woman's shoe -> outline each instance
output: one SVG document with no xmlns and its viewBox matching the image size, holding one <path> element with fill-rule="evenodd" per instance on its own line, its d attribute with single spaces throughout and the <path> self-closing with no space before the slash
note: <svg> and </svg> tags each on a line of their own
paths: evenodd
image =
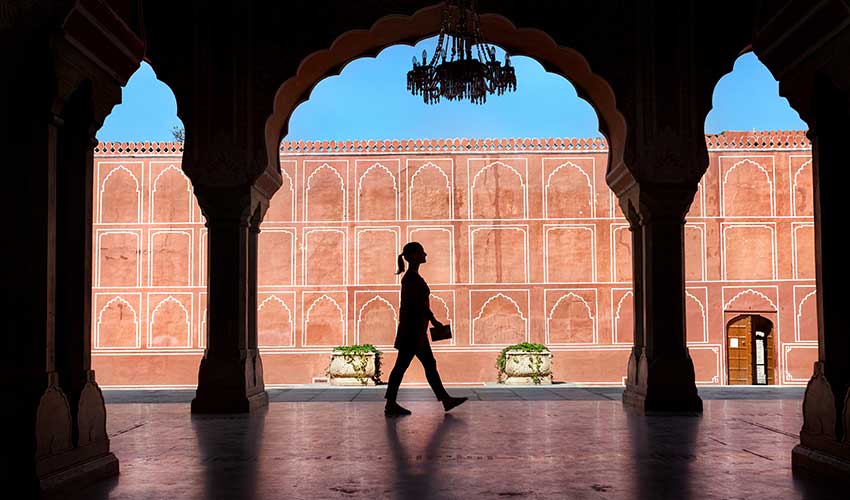
<svg viewBox="0 0 850 500">
<path fill-rule="evenodd" d="M 447 412 L 463 403 L 469 399 L 466 397 L 452 397 L 450 396 L 442 401 L 445 411 Z"/>
<path fill-rule="evenodd" d="M 387 403 L 384 412 L 385 416 L 390 417 L 395 417 L 409 415 L 413 412 L 410 411 L 394 402 L 392 403 Z"/>
</svg>

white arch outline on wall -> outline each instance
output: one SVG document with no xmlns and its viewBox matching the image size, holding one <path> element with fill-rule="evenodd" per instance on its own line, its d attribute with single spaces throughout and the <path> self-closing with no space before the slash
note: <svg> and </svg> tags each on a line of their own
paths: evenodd
<svg viewBox="0 0 850 500">
<path fill-rule="evenodd" d="M 794 174 L 793 179 L 791 191 L 792 207 L 792 216 L 798 216 L 796 197 L 798 183 L 797 180 L 800 174 L 807 166 L 812 167 L 812 160 L 810 159 L 801 164 Z"/>
<path fill-rule="evenodd" d="M 412 215 L 414 186 L 417 175 L 425 168 L 436 168 L 446 181 L 446 189 L 448 196 L 449 203 L 448 206 L 448 213 L 444 220 L 452 219 L 453 207 L 453 201 L 451 181 L 443 169 L 436 164 L 430 161 L 428 161 L 418 168 L 417 168 L 410 178 L 408 189 L 407 204 L 408 219 L 413 220 L 435 220 L 433 219 L 414 219 Z M 439 221 L 444 219 L 435 219 Z"/>
<path fill-rule="evenodd" d="M 194 205 L 193 204 L 193 191 L 191 182 L 185 174 L 173 164 L 169 164 L 166 168 L 162 169 L 153 180 L 150 201 L 150 221 L 153 223 L 159 222 L 172 223 L 191 223 L 193 220 Z M 188 220 L 184 221 L 154 221 L 157 186 L 160 179 L 166 172 L 171 170 L 177 172 L 183 179 L 186 183 L 186 190 L 188 194 L 188 207 L 187 212 L 188 216 Z"/>
<path fill-rule="evenodd" d="M 100 346 L 100 334 L 102 322 L 102 317 L 105 311 L 115 302 L 120 302 L 126 305 L 133 314 L 132 320 L 133 318 L 135 341 L 135 346 L 128 348 L 139 348 L 140 346 L 139 325 L 136 311 L 130 303 L 120 295 L 117 295 L 105 303 L 98 313 L 98 319 L 95 334 L 95 346 L 99 348 L 122 348 L 120 347 Z"/>
<path fill-rule="evenodd" d="M 547 177 L 544 187 L 544 218 L 548 219 L 551 218 L 549 214 L 548 205 L 550 181 L 557 172 L 566 167 L 569 167 L 579 171 L 584 177 L 587 183 L 589 190 L 589 196 L 588 201 L 590 212 L 589 216 L 586 218 L 595 218 L 594 189 L 590 176 L 578 165 L 569 160 L 557 166 Z"/>
<path fill-rule="evenodd" d="M 347 235 L 344 229 L 331 227 L 319 227 L 305 230 L 302 243 L 303 247 L 302 256 L 303 282 L 303 286 L 317 286 L 308 284 L 308 269 L 307 265 L 309 240 L 309 234 L 316 232 L 335 232 L 342 235 L 343 258 L 342 277 L 342 284 L 347 286 L 347 270 L 348 266 Z"/>
<path fill-rule="evenodd" d="M 362 321 L 363 312 L 370 303 L 378 301 L 381 302 L 388 306 L 393 315 L 394 325 L 398 323 L 398 315 L 396 310 L 392 304 L 381 296 L 376 294 L 376 295 L 367 301 L 359 308 L 357 317 L 356 328 L 356 342 L 358 343 L 362 342 L 360 336 L 360 325 Z"/>
<path fill-rule="evenodd" d="M 552 317 L 555 311 L 567 297 L 572 296 L 580 300 L 586 310 L 592 326 L 591 344 L 597 344 L 598 342 L 596 323 L 596 319 L 592 312 L 592 309 L 584 298 L 572 291 L 569 291 L 561 296 L 552 307 L 546 317 L 546 329 L 545 334 L 546 340 L 546 344 L 552 343 L 550 335 L 551 323 Z M 558 343 L 564 345 L 587 344 L 585 343 L 578 343 L 573 342 L 569 343 Z"/>
<path fill-rule="evenodd" d="M 347 214 L 347 201 L 346 196 L 345 181 L 337 170 L 326 162 L 313 169 L 313 170 L 307 179 L 304 197 L 304 222 L 330 222 L 328 221 L 315 221 L 309 218 L 309 193 L 312 186 L 311 182 L 314 176 L 321 170 L 329 170 L 338 178 L 340 185 L 340 190 L 342 193 L 342 221 L 346 220 Z"/>
<path fill-rule="evenodd" d="M 294 325 L 292 313 L 286 303 L 275 294 L 271 294 L 260 303 L 257 308 L 258 316 L 257 321 L 259 324 L 259 313 L 270 300 L 278 303 L 286 310 L 287 316 L 287 322 L 290 328 L 290 346 L 294 346 Z M 269 345 L 261 345 L 265 347 L 279 347 L 281 346 Z"/>
<path fill-rule="evenodd" d="M 722 189 L 723 193 L 721 207 L 721 217 L 727 217 L 726 202 L 725 194 L 727 190 L 726 187 L 729 174 L 740 166 L 743 165 L 753 165 L 765 175 L 769 186 L 770 212 L 767 217 L 776 217 L 774 185 L 770 174 L 761 164 L 749 159 L 743 159 L 733 164 L 724 174 L 722 184 Z M 728 216 L 731 217 L 752 217 L 749 215 L 743 216 Z"/>
<path fill-rule="evenodd" d="M 128 169 L 122 164 L 121 164 L 111 169 L 104 178 L 100 185 L 100 190 L 98 198 L 98 222 L 103 224 L 103 194 L 105 190 L 106 184 L 114 173 L 119 170 L 122 170 L 131 176 L 135 184 L 137 209 L 137 217 L 134 223 L 139 223 L 141 220 L 142 209 L 140 183 L 137 177 Z"/>
<path fill-rule="evenodd" d="M 339 321 L 341 328 L 342 339 L 344 345 L 347 341 L 347 331 L 344 311 L 337 302 L 333 298 L 326 294 L 323 294 L 313 301 L 308 308 L 304 316 L 304 327 L 302 335 L 303 336 L 302 345 L 306 347 L 310 345 L 307 341 L 308 326 L 310 322 L 310 316 L 314 308 L 320 302 L 326 301 L 331 303 L 335 307 L 339 314 Z"/>
<path fill-rule="evenodd" d="M 778 309 L 771 299 L 764 294 L 758 291 L 751 288 L 749 288 L 738 293 L 724 305 L 724 312 L 730 309 L 730 305 L 732 305 L 736 300 L 744 295 L 753 295 L 762 298 L 768 302 L 772 308 L 772 312 L 777 312 Z"/>
<path fill-rule="evenodd" d="M 703 339 L 701 342 L 708 343 L 708 325 L 707 318 L 704 305 L 702 303 L 696 296 L 685 290 L 686 297 L 690 297 L 694 301 L 696 302 L 700 309 L 701 316 L 703 321 Z M 687 317 L 687 305 L 686 307 L 686 319 Z M 686 332 L 686 343 L 687 341 L 687 330 Z M 686 331 L 687 329 L 687 321 L 686 323 Z"/>
<path fill-rule="evenodd" d="M 501 161 L 497 160 L 487 164 L 478 171 L 473 178 L 470 189 L 469 197 L 470 211 L 470 219 L 493 219 L 491 218 L 486 218 L 476 217 L 474 206 L 475 190 L 478 177 L 485 171 L 496 166 L 502 166 L 511 170 L 518 178 L 522 189 L 523 199 L 523 212 L 521 217 L 513 217 L 507 220 L 522 220 L 527 219 L 527 196 L 527 188 L 523 178 L 522 174 L 511 166 Z"/>
<path fill-rule="evenodd" d="M 151 313 L 148 331 L 148 346 L 159 349 L 177 349 L 191 347 L 191 315 L 184 305 L 172 295 L 169 295 L 159 302 Z M 166 302 L 172 302 L 177 304 L 183 312 L 186 324 L 187 334 L 186 344 L 183 346 L 153 346 L 153 332 L 157 314 L 159 310 Z"/>
<path fill-rule="evenodd" d="M 487 299 L 479 310 L 478 314 L 472 321 L 471 335 L 472 345 L 501 345 L 499 344 L 476 344 L 474 339 L 475 335 L 476 322 L 481 318 L 485 309 L 491 302 L 500 297 L 507 300 L 513 305 L 521 320 L 523 321 L 526 341 L 529 339 L 528 324 L 528 320 L 523 314 L 517 303 L 511 298 L 505 295 L 501 292 L 498 292 Z"/>
<path fill-rule="evenodd" d="M 619 341 L 618 330 L 617 325 L 620 318 L 621 309 L 624 302 L 627 297 L 633 297 L 633 292 L 629 290 L 621 296 L 618 302 L 615 314 L 613 320 L 614 342 L 616 344 L 624 344 L 628 342 Z M 633 331 L 632 333 L 634 338 L 634 323 L 633 326 Z"/>
<path fill-rule="evenodd" d="M 816 294 L 817 290 L 815 288 L 805 296 L 801 300 L 798 305 L 797 309 L 797 313 L 795 316 L 795 333 L 796 337 L 795 340 L 799 342 L 808 342 L 801 340 L 800 332 L 800 321 L 802 314 L 803 305 L 809 300 L 809 298 Z"/>
<path fill-rule="evenodd" d="M 434 298 L 442 304 L 444 309 L 446 313 L 446 318 L 447 322 L 452 320 L 452 316 L 447 303 L 444 299 L 432 293 L 428 295 L 430 298 Z M 454 337 L 452 337 L 452 341 L 454 341 Z"/>
<path fill-rule="evenodd" d="M 281 187 L 282 189 L 284 177 L 287 182 L 288 182 L 291 201 L 291 205 L 290 220 L 286 221 L 280 221 L 268 220 L 268 222 L 291 222 L 296 220 L 296 198 L 294 181 L 284 168 L 280 169 L 282 182 Z M 279 193 L 283 190 L 279 188 L 272 196 L 272 200 Z M 268 219 L 264 218 L 264 222 Z"/>
<path fill-rule="evenodd" d="M 394 200 L 394 220 L 398 220 L 400 218 L 399 209 L 399 190 L 396 177 L 386 166 L 379 162 L 375 162 L 365 170 L 363 174 L 358 178 L 357 195 L 355 202 L 355 206 L 356 212 L 355 216 L 357 220 L 380 220 L 378 219 L 361 219 L 360 212 L 360 196 L 362 195 L 363 189 L 362 185 L 365 177 L 370 174 L 373 170 L 377 171 L 377 168 L 383 169 L 392 181 L 392 185 Z"/>
</svg>

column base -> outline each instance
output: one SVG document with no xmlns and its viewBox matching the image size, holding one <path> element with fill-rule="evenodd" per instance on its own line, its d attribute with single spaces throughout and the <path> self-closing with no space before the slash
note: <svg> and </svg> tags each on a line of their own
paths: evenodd
<svg viewBox="0 0 850 500">
<path fill-rule="evenodd" d="M 43 476 L 39 478 L 39 487 L 45 498 L 61 497 L 69 492 L 107 478 L 119 475 L 119 461 L 112 452 L 108 453 L 76 463 L 68 467 Z"/>
<path fill-rule="evenodd" d="M 239 357 L 231 357 L 227 358 L 206 356 L 202 359 L 199 371 L 199 381 L 196 395 L 191 404 L 191 412 L 199 414 L 250 413 L 268 406 L 268 395 L 264 388 L 262 367 L 262 363 L 258 353 L 246 351 Z"/>
<path fill-rule="evenodd" d="M 850 460 L 845 457 L 836 456 L 822 451 L 799 444 L 792 451 L 792 469 L 794 474 L 801 474 L 820 478 L 825 477 L 850 482 Z"/>
<path fill-rule="evenodd" d="M 700 415 L 703 411 L 703 406 L 701 398 L 697 394 L 680 397 L 668 398 L 654 397 L 647 397 L 647 393 L 634 386 L 628 386 L 623 394 L 623 403 L 624 407 L 636 413 L 643 415 L 651 415 L 655 414 L 664 415 Z"/>
<path fill-rule="evenodd" d="M 191 402 L 191 413 L 196 414 L 248 413 L 252 413 L 268 407 L 269 402 L 268 393 L 265 390 L 248 396 L 236 397 L 232 397 L 216 395 L 202 397 L 197 395 Z"/>
</svg>

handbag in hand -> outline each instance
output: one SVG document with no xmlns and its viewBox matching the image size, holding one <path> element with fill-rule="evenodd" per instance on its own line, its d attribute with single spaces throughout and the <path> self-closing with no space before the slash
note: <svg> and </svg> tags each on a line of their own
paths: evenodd
<svg viewBox="0 0 850 500">
<path fill-rule="evenodd" d="M 430 329 L 432 341 L 437 341 L 451 339 L 452 337 L 451 328 L 451 324 L 443 324 L 445 325 L 431 327 Z"/>
</svg>

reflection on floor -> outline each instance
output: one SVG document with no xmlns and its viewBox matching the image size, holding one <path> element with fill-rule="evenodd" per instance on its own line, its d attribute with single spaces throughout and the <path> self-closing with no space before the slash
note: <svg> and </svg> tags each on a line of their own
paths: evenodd
<svg viewBox="0 0 850 500">
<path fill-rule="evenodd" d="M 485 401 L 496 400 L 556 401 L 563 400 L 607 400 L 622 401 L 623 387 L 579 387 L 556 384 L 549 386 L 519 386 L 489 385 L 485 387 L 448 387 L 453 396 L 466 396 L 471 400 Z M 330 387 L 326 383 L 285 388 L 276 388 L 267 390 L 271 402 L 383 401 L 386 386 L 356 388 L 348 387 Z M 699 388 L 702 399 L 741 399 L 754 400 L 791 399 L 802 400 L 805 387 L 749 386 L 721 387 L 715 386 Z M 143 390 L 104 390 L 104 395 L 107 403 L 190 403 L 195 394 L 194 389 L 172 390 Z M 400 400 L 414 401 L 435 399 L 431 391 L 427 387 L 402 387 L 399 396 Z"/>
<path fill-rule="evenodd" d="M 408 388 L 406 405 L 414 415 L 397 419 L 384 419 L 381 401 L 272 403 L 266 412 L 250 416 L 191 416 L 187 404 L 110 404 L 108 426 L 113 449 L 121 464 L 121 476 L 81 491 L 77 498 L 168 499 L 315 499 L 338 498 L 445 499 L 500 498 L 547 499 L 665 499 L 764 498 L 777 499 L 846 498 L 846 492 L 822 482 L 792 477 L 789 457 L 802 421 L 799 396 L 790 399 L 738 400 L 707 400 L 703 417 L 641 417 L 626 413 L 620 402 L 601 397 L 596 400 L 471 401 L 448 414 L 425 392 Z M 467 389 L 451 391 L 459 396 Z"/>
</svg>

